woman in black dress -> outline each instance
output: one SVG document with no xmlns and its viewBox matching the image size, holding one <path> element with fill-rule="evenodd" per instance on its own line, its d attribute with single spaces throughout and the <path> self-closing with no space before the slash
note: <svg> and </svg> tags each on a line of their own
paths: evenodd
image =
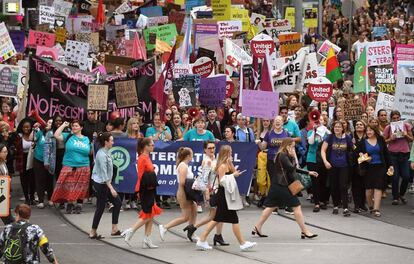
<svg viewBox="0 0 414 264">
<path fill-rule="evenodd" d="M 255 242 L 245 241 L 240 232 L 239 220 L 237 215 L 237 211 L 243 208 L 242 202 L 240 197 L 235 178 L 241 175 L 240 171 L 236 170 L 233 164 L 232 151 L 231 146 L 227 145 L 223 145 L 220 149 L 218 156 L 217 164 L 215 169 L 217 177 L 216 180 L 220 183 L 215 197 L 217 207 L 214 219 L 208 224 L 207 228 L 203 233 L 197 243 L 197 247 L 202 250 L 207 250 L 212 249 L 206 240 L 208 235 L 218 223 L 231 223 L 233 227 L 233 232 L 237 239 L 240 245 L 240 250 L 245 251 L 257 246 Z M 232 186 L 234 189 L 232 192 L 228 186 Z M 211 196 L 210 199 L 214 199 Z"/>
<path fill-rule="evenodd" d="M 297 168 L 296 162 L 295 141 L 291 138 L 287 138 L 283 140 L 276 156 L 274 164 L 275 168 L 274 170 L 274 175 L 271 175 L 271 184 L 269 192 L 264 204 L 265 207 L 259 220 L 254 227 L 251 235 L 257 235 L 260 237 L 268 237 L 260 232 L 263 225 L 276 207 L 289 207 L 293 208 L 295 219 L 301 230 L 301 239 L 317 237 L 317 235 L 310 232 L 306 227 L 299 199 L 296 196 L 292 195 L 287 186 L 294 181 L 296 172 L 297 171 L 301 173 L 307 173 L 312 176 L 317 177 L 319 173 L 312 171 L 306 171 Z"/>
</svg>

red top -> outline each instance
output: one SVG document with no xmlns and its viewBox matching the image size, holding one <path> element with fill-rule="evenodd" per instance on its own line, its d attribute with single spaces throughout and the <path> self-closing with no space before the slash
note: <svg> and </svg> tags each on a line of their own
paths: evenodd
<svg viewBox="0 0 414 264">
<path fill-rule="evenodd" d="M 145 154 L 141 154 L 138 158 L 137 166 L 138 176 L 138 180 L 135 189 L 136 192 L 139 192 L 140 185 L 142 177 L 145 172 L 152 172 L 154 171 L 154 167 L 152 161 L 151 161 L 149 156 Z"/>
<path fill-rule="evenodd" d="M 14 112 L 10 112 L 12 113 L 7 114 L 9 115 L 3 114 L 3 121 L 7 122 L 9 124 L 11 132 L 14 131 L 15 126 L 15 122 L 16 116 Z"/>
</svg>

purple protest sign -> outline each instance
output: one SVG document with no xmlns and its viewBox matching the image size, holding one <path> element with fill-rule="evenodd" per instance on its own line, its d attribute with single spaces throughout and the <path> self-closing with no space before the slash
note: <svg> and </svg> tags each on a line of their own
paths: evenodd
<svg viewBox="0 0 414 264">
<path fill-rule="evenodd" d="M 256 90 L 250 90 L 244 89 L 242 93 L 242 103 L 243 101 L 242 114 L 245 116 L 260 118 L 271 119 L 278 115 L 279 103 L 279 93 L 277 92 L 262 91 Z"/>
<path fill-rule="evenodd" d="M 15 30 L 10 30 L 9 33 L 10 37 L 17 52 L 21 53 L 24 52 L 25 48 L 25 33 L 22 29 L 21 31 Z"/>
<path fill-rule="evenodd" d="M 226 75 L 222 75 L 209 78 L 202 78 L 200 83 L 199 100 L 201 104 L 205 106 L 209 106 L 218 107 L 223 106 L 223 100 L 225 100 L 226 94 Z"/>
</svg>

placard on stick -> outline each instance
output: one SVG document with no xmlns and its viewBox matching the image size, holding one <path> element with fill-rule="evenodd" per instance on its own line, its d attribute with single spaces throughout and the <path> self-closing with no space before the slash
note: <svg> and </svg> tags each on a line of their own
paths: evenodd
<svg viewBox="0 0 414 264">
<path fill-rule="evenodd" d="M 129 80 L 127 81 L 115 82 L 115 88 L 117 107 L 120 108 L 124 108 L 138 106 L 139 103 L 135 84 L 135 80 Z"/>
<path fill-rule="evenodd" d="M 88 88 L 87 106 L 87 110 L 100 111 L 107 111 L 108 109 L 108 92 L 109 88 L 108 85 L 89 85 Z"/>
<path fill-rule="evenodd" d="M 344 101 L 339 103 L 338 106 L 339 106 L 343 109 L 344 115 L 344 117 L 348 120 L 360 120 L 363 112 L 362 105 L 363 105 L 361 99 L 348 99 Z"/>
<path fill-rule="evenodd" d="M 0 217 L 5 217 L 9 215 L 10 213 L 10 177 L 8 176 L 4 176 L 0 177 Z"/>
</svg>

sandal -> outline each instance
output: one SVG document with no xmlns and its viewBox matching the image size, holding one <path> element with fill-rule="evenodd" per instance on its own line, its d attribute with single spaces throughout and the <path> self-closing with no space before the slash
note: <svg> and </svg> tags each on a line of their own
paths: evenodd
<svg viewBox="0 0 414 264">
<path fill-rule="evenodd" d="M 103 236 L 99 235 L 95 234 L 97 235 L 91 236 L 89 236 L 90 239 L 94 239 L 99 240 L 105 238 Z"/>
<path fill-rule="evenodd" d="M 380 211 L 378 210 L 373 210 L 373 213 L 375 217 L 380 217 L 381 215 Z"/>
<path fill-rule="evenodd" d="M 111 236 L 120 236 L 122 232 L 119 230 L 114 233 L 111 233 Z"/>
</svg>

